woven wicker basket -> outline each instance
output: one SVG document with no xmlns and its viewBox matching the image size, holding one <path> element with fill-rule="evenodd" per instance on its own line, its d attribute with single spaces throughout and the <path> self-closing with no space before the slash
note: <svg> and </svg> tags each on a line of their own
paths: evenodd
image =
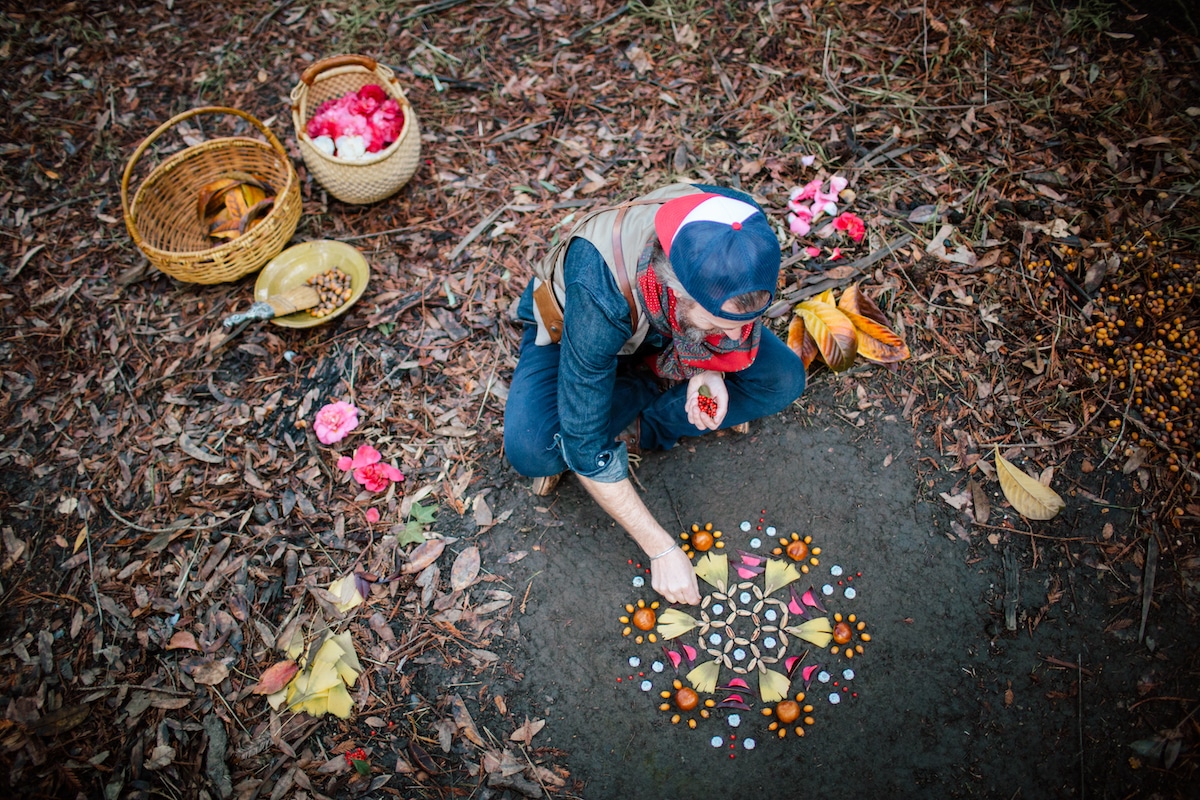
<svg viewBox="0 0 1200 800">
<path fill-rule="evenodd" d="M 311 174 L 331 195 L 346 203 L 363 204 L 375 202 L 390 196 L 406 185 L 420 163 L 420 132 L 416 115 L 392 70 L 364 56 L 344 55 L 321 60 L 310 66 L 291 93 L 293 123 L 304 161 Z M 307 123 L 322 103 L 359 89 L 367 84 L 379 84 L 389 96 L 397 100 L 404 115 L 403 127 L 397 140 L 386 148 L 363 159 L 351 161 L 335 158 L 318 149 L 306 132 Z"/>
<path fill-rule="evenodd" d="M 299 178 L 281 142 L 259 120 L 239 110 L 223 107 L 204 107 L 177 114 L 158 128 L 140 144 L 125 167 L 120 190 L 125 223 L 134 242 L 156 268 L 182 282 L 212 284 L 235 280 L 260 268 L 282 250 L 295 231 L 301 212 Z M 262 177 L 277 192 L 274 206 L 256 226 L 233 240 L 215 246 L 197 212 L 197 199 L 202 188 L 231 171 L 242 171 Z M 171 127 L 200 114 L 221 114 L 237 116 L 253 124 L 268 142 L 246 137 L 218 138 L 181 150 L 154 168 L 129 201 L 129 185 L 134 168 L 148 147 Z"/>
</svg>

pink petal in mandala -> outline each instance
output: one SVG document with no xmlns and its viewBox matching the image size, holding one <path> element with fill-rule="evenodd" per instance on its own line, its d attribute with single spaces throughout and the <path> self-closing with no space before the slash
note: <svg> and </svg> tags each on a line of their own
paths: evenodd
<svg viewBox="0 0 1200 800">
<path fill-rule="evenodd" d="M 802 602 L 806 605 L 816 609 L 822 613 L 826 613 L 826 609 L 820 601 L 819 594 L 815 588 L 810 586 L 801 598 Z"/>
<path fill-rule="evenodd" d="M 765 569 L 763 565 L 766 559 L 756 554 L 738 550 L 738 558 L 733 564 L 734 569 L 742 580 L 749 580 L 763 573 Z"/>
<path fill-rule="evenodd" d="M 809 688 L 813 678 L 813 674 L 822 668 L 821 664 L 817 664 L 804 667 L 801 671 L 801 675 L 804 682 L 806 692 Z"/>
<path fill-rule="evenodd" d="M 718 691 L 736 692 L 739 691 L 749 691 L 749 685 L 744 679 L 737 677 L 731 679 L 728 683 L 718 688 Z"/>
<path fill-rule="evenodd" d="M 787 606 L 789 614 L 802 620 L 808 620 L 810 615 L 800 596 L 796 591 L 794 587 L 790 587 L 790 598 Z"/>
<path fill-rule="evenodd" d="M 717 708 L 730 708 L 747 711 L 751 710 L 751 707 L 746 703 L 741 694 L 730 694 L 730 695 L 716 705 Z"/>
<path fill-rule="evenodd" d="M 678 671 L 683 658 L 682 654 L 668 649 L 664 645 L 663 652 L 672 665 L 675 670 Z"/>
</svg>

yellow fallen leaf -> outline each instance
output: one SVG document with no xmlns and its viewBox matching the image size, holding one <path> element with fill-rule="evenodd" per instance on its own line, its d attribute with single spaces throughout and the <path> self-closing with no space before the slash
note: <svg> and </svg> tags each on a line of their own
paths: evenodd
<svg viewBox="0 0 1200 800">
<path fill-rule="evenodd" d="M 698 621 L 678 609 L 667 608 L 658 616 L 658 633 L 664 639 L 668 640 L 673 639 L 697 627 Z"/>
<path fill-rule="evenodd" d="M 833 628 L 828 618 L 822 617 L 805 621 L 797 626 L 790 626 L 785 629 L 788 633 L 820 647 L 828 646 L 832 638 Z"/>
<path fill-rule="evenodd" d="M 801 577 L 800 572 L 791 564 L 778 559 L 768 559 L 766 563 L 763 593 L 769 595 Z"/>
<path fill-rule="evenodd" d="M 335 686 L 330 688 L 326 693 L 326 702 L 328 712 L 342 719 L 346 719 L 350 717 L 353 705 L 352 699 L 347 690 L 345 684 L 339 682 Z"/>
<path fill-rule="evenodd" d="M 1029 520 L 1049 520 L 1065 508 L 1065 502 L 1058 494 L 1021 470 L 1001 456 L 998 447 L 995 447 L 995 465 L 1000 485 L 1006 498 L 1016 511 Z"/>
<path fill-rule="evenodd" d="M 351 573 L 331 583 L 328 589 L 329 593 L 338 598 L 334 605 L 340 612 L 345 613 L 362 604 L 364 600 L 358 590 L 354 574 Z"/>
<path fill-rule="evenodd" d="M 758 682 L 761 698 L 764 703 L 775 703 L 787 698 L 790 687 L 790 681 L 785 675 L 765 668 L 760 664 L 760 672 Z"/>
<path fill-rule="evenodd" d="M 790 323 L 787 338 L 787 346 L 800 357 L 806 370 L 818 354 L 816 343 L 808 333 L 802 316 L 796 313 Z"/>
<path fill-rule="evenodd" d="M 696 576 L 723 593 L 726 589 L 728 577 L 728 560 L 726 555 L 709 552 L 695 562 L 694 569 Z"/>
<path fill-rule="evenodd" d="M 688 681 L 697 692 L 710 694 L 714 692 L 717 684 L 721 662 L 715 660 L 700 664 L 691 670 L 686 676 Z"/>
<path fill-rule="evenodd" d="M 836 372 L 845 370 L 851 366 L 857 353 L 857 335 L 853 324 L 847 316 L 834 305 L 814 299 L 801 302 L 796 308 L 796 312 L 803 318 L 806 330 L 812 337 L 822 358 L 832 371 Z"/>
<path fill-rule="evenodd" d="M 344 685 L 342 679 L 337 670 L 335 661 L 325 661 L 317 659 L 312 663 L 306 691 L 310 694 L 315 694 L 324 692 L 336 685 Z"/>
</svg>

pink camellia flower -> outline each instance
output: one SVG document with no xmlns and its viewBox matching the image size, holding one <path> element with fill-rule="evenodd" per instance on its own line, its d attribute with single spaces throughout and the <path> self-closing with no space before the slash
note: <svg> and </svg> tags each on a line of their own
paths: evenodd
<svg viewBox="0 0 1200 800">
<path fill-rule="evenodd" d="M 805 206 L 796 206 L 794 213 L 789 213 L 787 218 L 790 231 L 797 236 L 805 236 L 810 232 L 811 228 L 812 212 Z"/>
<path fill-rule="evenodd" d="M 381 461 L 356 469 L 352 475 L 356 481 L 370 491 L 375 492 L 381 492 L 386 490 L 392 482 L 397 482 L 404 479 L 403 474 L 396 468 L 390 464 Z"/>
<path fill-rule="evenodd" d="M 810 258 L 815 258 L 819 256 L 821 251 L 818 247 L 810 245 L 804 249 L 805 254 Z"/>
<path fill-rule="evenodd" d="M 377 508 L 371 507 L 366 512 L 365 516 L 367 523 L 374 524 L 380 521 L 380 513 Z"/>
<path fill-rule="evenodd" d="M 844 232 L 856 243 L 861 242 L 865 235 L 865 224 L 861 218 L 850 212 L 843 212 L 834 219 L 834 226 L 836 230 Z"/>
<path fill-rule="evenodd" d="M 356 450 L 353 458 L 342 456 L 337 463 L 338 468 L 344 471 L 352 470 L 354 480 L 372 492 L 380 492 L 386 490 L 391 483 L 403 480 L 404 476 L 397 468 L 382 461 L 382 456 L 377 450 L 369 445 L 362 445 Z"/>
<path fill-rule="evenodd" d="M 357 448 L 353 458 L 346 456 L 342 456 L 337 463 L 338 468 L 344 471 L 355 470 L 381 461 L 381 455 L 376 449 L 369 445 L 365 444 Z"/>
<path fill-rule="evenodd" d="M 324 444 L 332 444 L 341 440 L 358 425 L 358 411 L 356 407 L 344 401 L 338 401 L 326 405 L 317 412 L 313 427 L 320 442 Z"/>
<path fill-rule="evenodd" d="M 830 261 L 834 261 L 842 258 L 843 255 L 840 248 L 836 247 L 831 250 L 830 256 Z"/>
</svg>

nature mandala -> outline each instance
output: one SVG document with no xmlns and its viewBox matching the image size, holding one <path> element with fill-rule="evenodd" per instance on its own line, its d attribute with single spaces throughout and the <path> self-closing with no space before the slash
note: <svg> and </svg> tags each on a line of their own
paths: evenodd
<svg viewBox="0 0 1200 800">
<path fill-rule="evenodd" d="M 858 696 L 852 685 L 870 636 L 861 617 L 851 611 L 859 592 L 853 584 L 862 574 L 822 563 L 822 551 L 811 536 L 782 535 L 766 521 L 765 509 L 755 523 L 748 520 L 739 523 L 741 548 L 726 547 L 730 539 L 710 523 L 680 534 L 683 548 L 693 560 L 702 595 L 699 606 L 661 609 L 659 602 L 640 597 L 627 604 L 620 620 L 625 638 L 638 650 L 627 658 L 632 672 L 616 680 L 646 692 L 674 724 L 712 728 L 711 746 L 734 757 L 736 749 L 753 750 L 759 738 L 805 737 L 817 726 L 820 714 Z M 631 581 L 636 590 L 647 592 L 648 565 L 631 562 L 639 572 Z"/>
</svg>

